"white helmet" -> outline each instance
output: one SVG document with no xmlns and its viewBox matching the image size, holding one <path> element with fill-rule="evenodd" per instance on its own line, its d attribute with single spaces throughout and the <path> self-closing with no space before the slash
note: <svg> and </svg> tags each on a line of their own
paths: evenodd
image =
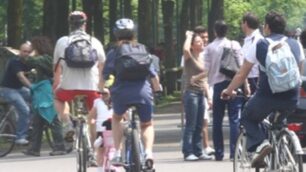
<svg viewBox="0 0 306 172">
<path fill-rule="evenodd" d="M 115 26 L 114 27 L 113 32 L 116 37 L 120 39 L 120 38 L 125 37 L 123 38 L 129 37 L 133 35 L 134 35 L 135 27 L 134 23 L 131 19 L 125 18 L 121 18 L 123 19 L 120 19 L 115 22 Z"/>
</svg>

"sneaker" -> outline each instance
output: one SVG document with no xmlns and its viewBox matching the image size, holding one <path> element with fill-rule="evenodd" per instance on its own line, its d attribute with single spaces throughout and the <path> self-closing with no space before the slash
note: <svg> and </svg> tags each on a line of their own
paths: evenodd
<svg viewBox="0 0 306 172">
<path fill-rule="evenodd" d="M 39 154 L 41 153 L 30 150 L 26 150 L 21 152 L 24 153 L 22 154 L 29 156 L 34 156 L 38 157 L 41 155 Z"/>
<path fill-rule="evenodd" d="M 272 149 L 273 149 L 268 140 L 264 140 L 257 148 L 252 160 L 251 165 L 253 168 L 258 166 L 264 164 L 264 159 L 267 155 L 271 153 Z"/>
<path fill-rule="evenodd" d="M 21 139 L 19 139 L 15 140 L 15 143 L 21 145 L 25 145 L 29 144 L 29 141 L 23 138 Z"/>
<path fill-rule="evenodd" d="M 211 160 L 214 158 L 210 155 L 207 155 L 207 154 L 203 152 L 202 155 L 198 156 L 199 160 Z"/>
<path fill-rule="evenodd" d="M 65 155 L 67 152 L 65 151 L 58 150 L 54 150 L 48 154 L 51 156 Z"/>
<path fill-rule="evenodd" d="M 185 161 L 195 161 L 199 160 L 199 158 L 193 154 L 191 154 L 184 158 Z"/>
<path fill-rule="evenodd" d="M 116 166 L 124 166 L 125 165 L 122 159 L 122 157 L 118 156 L 114 156 L 112 160 L 111 161 L 111 165 Z"/>
<path fill-rule="evenodd" d="M 207 147 L 202 151 L 206 153 L 205 154 L 209 155 L 213 155 L 215 152 L 215 150 L 211 147 L 209 146 Z"/>
</svg>

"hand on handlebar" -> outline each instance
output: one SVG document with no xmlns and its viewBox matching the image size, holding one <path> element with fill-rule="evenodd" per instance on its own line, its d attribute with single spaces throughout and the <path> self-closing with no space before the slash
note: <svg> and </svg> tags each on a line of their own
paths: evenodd
<svg viewBox="0 0 306 172">
<path fill-rule="evenodd" d="M 237 92 L 233 90 L 234 91 L 230 91 L 226 89 L 224 89 L 221 93 L 221 99 L 226 100 L 228 100 L 236 96 L 237 94 Z"/>
</svg>

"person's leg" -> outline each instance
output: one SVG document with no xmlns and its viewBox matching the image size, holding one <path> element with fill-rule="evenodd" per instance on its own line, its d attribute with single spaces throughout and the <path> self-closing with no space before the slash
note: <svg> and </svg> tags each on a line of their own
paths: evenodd
<svg viewBox="0 0 306 172">
<path fill-rule="evenodd" d="M 200 156 L 202 155 L 202 130 L 203 126 L 204 110 L 205 108 L 203 100 L 203 95 L 201 94 L 197 94 L 197 106 L 196 108 L 198 109 L 196 119 L 196 123 L 195 130 L 193 134 L 193 139 L 192 144 L 193 142 L 193 150 L 195 155 L 199 157 Z"/>
<path fill-rule="evenodd" d="M 33 122 L 32 127 L 33 125 L 32 137 L 31 146 L 26 150 L 22 152 L 26 155 L 37 156 L 39 156 L 40 155 L 41 145 L 42 140 L 43 128 L 45 124 L 45 122 L 43 118 L 35 111 L 33 118 L 32 117 Z"/>
<path fill-rule="evenodd" d="M 3 88 L 3 93 L 4 99 L 14 106 L 16 109 L 18 115 L 18 119 L 16 127 L 16 141 L 19 140 L 24 140 L 23 144 L 27 144 L 29 142 L 24 139 L 26 139 L 29 126 L 30 118 L 30 109 L 27 103 L 20 92 L 18 91 L 20 90 L 11 89 L 7 88 Z"/>
<path fill-rule="evenodd" d="M 115 156 L 117 157 L 121 157 L 121 153 L 122 143 L 121 141 L 123 137 L 123 128 L 121 124 L 122 119 L 123 119 L 122 115 L 119 115 L 114 112 L 113 116 L 112 117 L 112 133 L 114 141 L 114 146 L 116 150 Z"/>
<path fill-rule="evenodd" d="M 239 124 L 241 110 L 243 101 L 242 99 L 237 97 L 229 101 L 228 102 L 228 116 L 230 128 L 230 159 L 232 159 L 234 158 L 234 154 L 236 142 L 237 139 L 239 134 Z"/>
<path fill-rule="evenodd" d="M 50 154 L 51 156 L 56 155 L 62 155 L 66 153 L 65 143 L 64 140 L 63 131 L 63 127 L 61 122 L 58 118 L 58 116 L 56 116 L 53 120 L 51 124 L 49 125 L 52 133 L 52 135 L 54 142 L 54 148 L 52 152 L 50 152 Z"/>
<path fill-rule="evenodd" d="M 203 153 L 207 155 L 212 155 L 216 152 L 215 151 L 210 145 L 209 140 L 209 134 L 208 127 L 210 118 L 208 110 L 208 105 L 206 99 L 204 99 L 204 103 L 207 108 L 206 107 L 204 112 L 203 127 L 202 131 L 203 143 Z"/>
<path fill-rule="evenodd" d="M 185 127 L 183 135 L 183 140 L 182 151 L 184 155 L 184 158 L 186 158 L 190 155 L 194 155 L 193 145 L 192 140 L 193 142 L 193 134 L 195 130 L 196 126 L 197 115 L 198 113 L 197 104 L 198 102 L 196 98 L 197 97 L 196 93 L 190 92 L 188 89 L 184 94 L 184 100 L 185 120 Z"/>
<path fill-rule="evenodd" d="M 217 161 L 223 160 L 224 154 L 224 148 L 223 133 L 222 129 L 223 127 L 222 125 L 225 112 L 225 105 L 227 101 L 220 99 L 220 96 L 223 89 L 225 89 L 226 85 L 226 83 L 225 82 L 221 82 L 223 83 L 215 84 L 214 88 L 213 99 L 213 140 L 215 151 L 215 160 L 219 160 Z"/>
</svg>

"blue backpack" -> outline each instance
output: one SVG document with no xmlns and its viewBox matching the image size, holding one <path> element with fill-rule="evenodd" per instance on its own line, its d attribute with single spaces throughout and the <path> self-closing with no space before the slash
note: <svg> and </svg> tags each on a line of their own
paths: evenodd
<svg viewBox="0 0 306 172">
<path fill-rule="evenodd" d="M 123 43 L 123 44 L 115 48 L 115 56 L 116 54 L 115 61 L 115 76 L 121 80 L 130 80 L 128 81 L 144 80 L 147 78 L 150 73 L 150 66 L 152 62 L 152 58 L 150 54 L 146 50 L 145 46 L 139 43 L 135 44 L 136 45 L 129 43 Z"/>
</svg>

